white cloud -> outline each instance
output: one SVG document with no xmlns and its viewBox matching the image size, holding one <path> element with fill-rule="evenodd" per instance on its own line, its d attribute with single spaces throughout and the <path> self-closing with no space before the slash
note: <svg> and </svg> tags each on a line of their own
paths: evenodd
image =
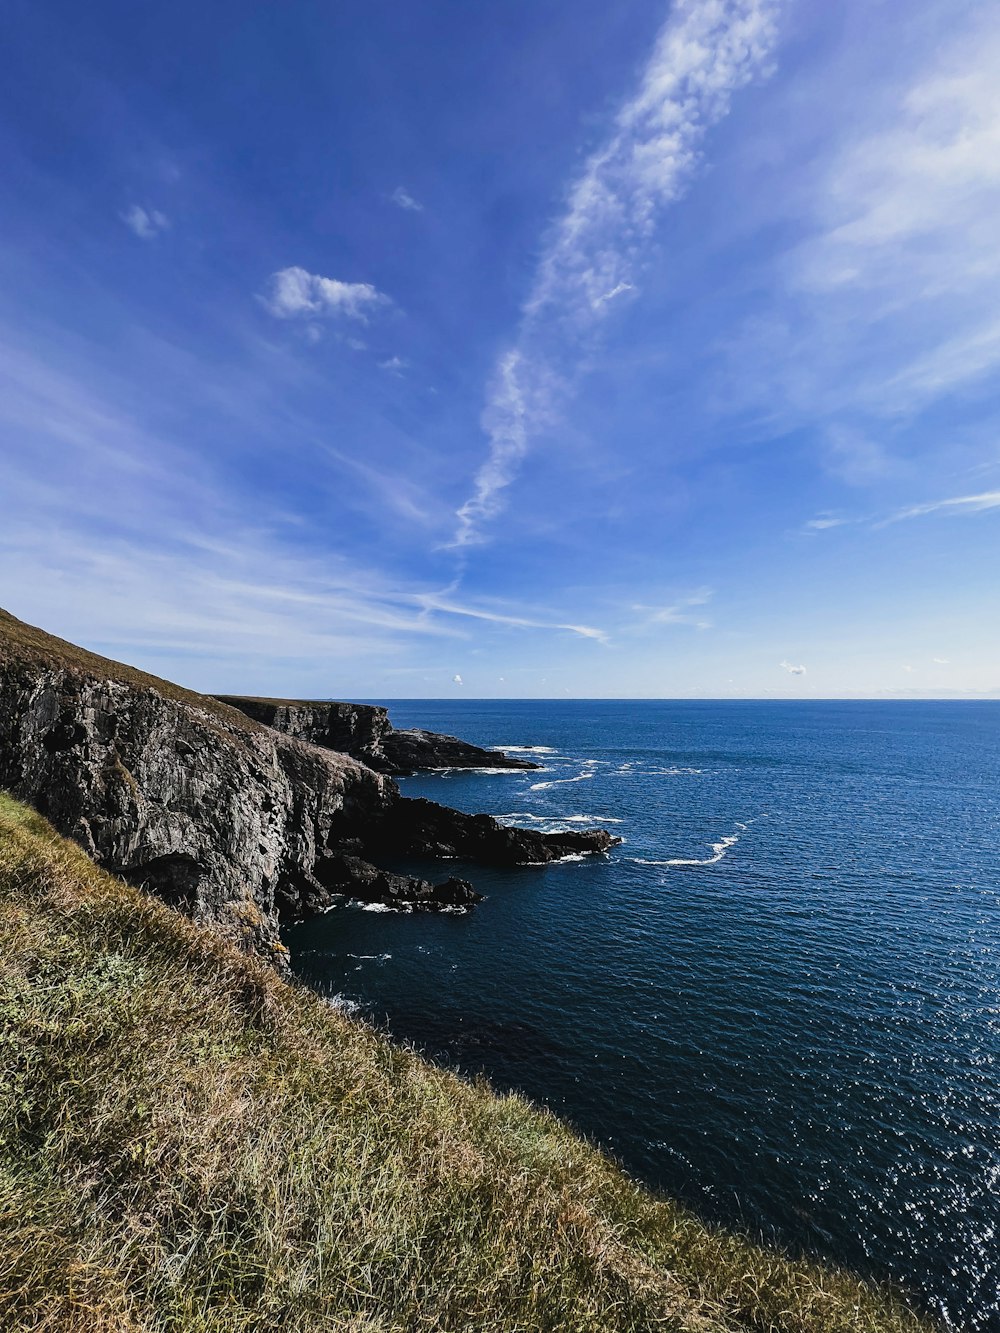
<svg viewBox="0 0 1000 1333">
<path fill-rule="evenodd" d="M 985 276 L 1000 277 L 991 210 L 984 211 L 983 204 L 1000 201 L 1000 91 L 994 74 L 1000 53 L 1000 28 L 988 14 L 978 30 L 935 49 L 931 64 L 918 72 L 898 96 L 896 117 L 887 121 L 884 111 L 878 127 L 848 146 L 827 176 L 823 206 L 828 227 L 801 253 L 800 279 L 819 290 L 855 286 L 883 287 L 906 281 L 914 298 L 976 286 Z M 943 253 L 934 242 L 947 234 L 949 245 Z"/>
<path fill-rule="evenodd" d="M 681 197 L 700 161 L 701 147 L 708 130 L 728 113 L 733 94 L 765 71 L 776 37 L 777 0 L 678 0 L 661 30 L 635 91 L 620 109 L 605 141 L 591 156 L 568 192 L 566 208 L 552 229 L 537 269 L 514 346 L 500 359 L 483 416 L 490 452 L 475 478 L 472 494 L 459 509 L 453 545 L 459 548 L 482 540 L 481 528 L 503 505 L 502 491 L 512 482 L 531 440 L 553 417 L 566 373 L 558 368 L 563 362 L 582 358 L 584 338 L 595 333 L 617 296 L 632 289 L 660 211 Z"/>
<path fill-rule="evenodd" d="M 908 507 L 900 510 L 882 521 L 879 526 L 940 512 L 953 515 L 961 514 L 977 513 L 1000 508 L 1000 490 L 971 495 L 942 499 Z"/>
<path fill-rule="evenodd" d="M 140 238 L 146 240 L 154 239 L 171 225 L 166 215 L 156 209 L 147 209 L 135 203 L 128 209 L 119 215 L 122 221 Z"/>
<path fill-rule="evenodd" d="M 604 630 L 585 625 L 557 620 L 549 620 L 464 605 L 446 599 L 442 595 L 418 593 L 412 599 L 429 612 L 435 611 L 441 613 L 515 627 L 557 630 L 570 632 L 584 638 L 606 643 L 609 637 Z"/>
<path fill-rule="evenodd" d="M 950 659 L 946 659 L 935 657 L 931 659 L 935 664 L 940 665 L 946 665 L 950 664 Z"/>
<path fill-rule="evenodd" d="M 346 282 L 313 274 L 298 266 L 292 266 L 274 273 L 270 278 L 267 291 L 261 299 L 266 309 L 277 318 L 315 317 L 329 315 L 341 315 L 364 323 L 372 310 L 389 303 L 389 298 L 370 284 Z"/>
<path fill-rule="evenodd" d="M 393 203 L 397 205 L 401 210 L 418 212 L 423 211 L 424 205 L 413 197 L 406 188 L 401 185 L 396 188 L 391 197 Z"/>
<path fill-rule="evenodd" d="M 803 526 L 803 530 L 807 532 L 814 532 L 826 530 L 849 524 L 853 520 L 829 515 L 821 515 L 807 521 Z"/>
<path fill-rule="evenodd" d="M 749 321 L 731 346 L 730 387 L 738 405 L 765 405 L 782 427 L 846 410 L 896 424 L 943 396 L 970 391 L 1000 367 L 1000 259 L 995 222 L 1000 206 L 1000 13 L 989 5 L 928 6 L 927 28 L 868 91 L 861 90 L 851 115 L 835 120 L 832 134 L 808 138 L 808 155 L 785 167 L 791 184 L 787 199 L 779 192 L 772 221 L 806 231 L 806 238 L 783 256 L 767 281 L 774 295 L 769 316 Z M 857 448 L 824 450 L 824 464 L 852 482 L 876 477 L 891 461 L 883 447 L 857 433 Z M 844 86 L 830 81 L 794 94 L 804 121 L 828 116 L 829 106 L 844 96 Z M 857 85 L 862 81 L 853 63 L 848 77 Z"/>
<path fill-rule="evenodd" d="M 703 606 L 709 602 L 713 594 L 711 588 L 701 588 L 685 597 L 665 606 L 656 607 L 643 604 L 633 604 L 631 609 L 644 614 L 644 619 L 639 623 L 638 629 L 648 629 L 655 626 L 677 624 L 692 625 L 699 629 L 711 628 L 711 622 L 696 613 L 692 615 L 692 609 Z"/>
<path fill-rule="evenodd" d="M 378 363 L 379 368 L 388 372 L 399 375 L 409 366 L 409 362 L 405 359 L 395 355 L 390 358 Z"/>
<path fill-rule="evenodd" d="M 461 685 L 463 684 L 463 680 L 460 674 L 455 674 L 452 678 L 454 684 Z"/>
<path fill-rule="evenodd" d="M 802 676 L 806 674 L 806 667 L 803 665 L 794 665 L 784 660 L 779 665 L 789 674 Z"/>
<path fill-rule="evenodd" d="M 595 308 L 614 299 L 625 292 L 637 290 L 633 284 L 625 281 L 620 281 L 613 289 L 595 298 L 593 304 Z"/>
</svg>

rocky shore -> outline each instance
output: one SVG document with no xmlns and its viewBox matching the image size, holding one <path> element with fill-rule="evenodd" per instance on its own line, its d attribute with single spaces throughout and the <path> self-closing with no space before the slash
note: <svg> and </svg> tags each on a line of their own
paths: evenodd
<svg viewBox="0 0 1000 1333">
<path fill-rule="evenodd" d="M 0 610 L 0 785 L 31 805 L 108 869 L 217 929 L 241 946 L 282 962 L 279 922 L 326 910 L 339 895 L 423 909 L 469 907 L 481 898 L 469 882 L 451 877 L 437 883 L 379 868 L 380 858 L 456 859 L 497 865 L 542 864 L 568 856 L 603 852 L 619 840 L 603 830 L 553 834 L 504 827 L 487 815 L 467 815 L 429 801 L 405 799 L 388 773 L 412 770 L 415 758 L 426 760 L 457 753 L 500 767 L 504 756 L 430 733 L 393 732 L 385 710 L 358 705 L 242 700 L 239 708 L 220 697 L 201 695 L 55 638 Z M 269 724 L 252 714 L 246 703 L 265 711 Z M 525 760 L 506 759 L 509 767 L 534 767 Z"/>
<path fill-rule="evenodd" d="M 454 737 L 417 729 L 399 730 L 393 728 L 385 707 L 341 702 L 273 699 L 217 694 L 217 699 L 240 710 L 253 719 L 286 734 L 332 750 L 349 754 L 379 772 L 400 776 L 419 771 L 456 768 L 537 769 L 536 763 L 477 746 Z"/>
</svg>

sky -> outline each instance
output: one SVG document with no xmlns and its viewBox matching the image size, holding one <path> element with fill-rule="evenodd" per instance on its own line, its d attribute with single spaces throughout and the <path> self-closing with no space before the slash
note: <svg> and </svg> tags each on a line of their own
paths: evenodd
<svg viewBox="0 0 1000 1333">
<path fill-rule="evenodd" d="M 337 0 L 170 0 L 7 0 L 0 84 L 0 605 L 34 625 L 197 689 L 314 697 L 997 697 L 1000 686 L 1000 8 L 966 0 L 502 0 Z"/>
</svg>

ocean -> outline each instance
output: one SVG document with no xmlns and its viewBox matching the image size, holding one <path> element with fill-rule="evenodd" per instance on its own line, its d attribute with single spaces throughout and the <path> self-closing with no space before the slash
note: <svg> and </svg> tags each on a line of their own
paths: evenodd
<svg viewBox="0 0 1000 1333">
<path fill-rule="evenodd" d="M 414 867 L 434 877 L 463 873 L 489 896 L 468 915 L 404 914 L 347 906 L 287 930 L 295 970 L 312 986 L 440 1061 L 546 1104 L 616 1156 L 633 1176 L 688 1203 L 703 1216 L 905 1285 L 948 1325 L 977 1333 L 1000 1327 L 1000 703 L 481 701 L 398 701 L 389 708 L 395 726 L 421 726 L 506 750 L 530 746 L 543 771 L 427 774 L 403 780 L 402 791 L 537 829 L 605 825 L 625 839 L 609 856 L 503 872 L 449 862 Z"/>
</svg>

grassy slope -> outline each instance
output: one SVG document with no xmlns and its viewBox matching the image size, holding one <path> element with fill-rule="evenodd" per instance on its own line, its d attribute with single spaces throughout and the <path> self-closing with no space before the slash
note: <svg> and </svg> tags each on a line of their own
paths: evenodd
<svg viewBox="0 0 1000 1333">
<path fill-rule="evenodd" d="M 672 1204 L 654 1200 L 560 1123 L 513 1097 L 499 1097 L 429 1066 L 155 902 L 101 872 L 34 813 L 0 795 L 0 1328 L 110 1332 L 274 1330 L 601 1330 L 651 1329 L 916 1330 L 926 1327 L 888 1296 L 834 1271 L 791 1262 L 706 1227 Z"/>
<path fill-rule="evenodd" d="M 27 665 L 57 670 L 66 669 L 74 670 L 99 679 L 115 681 L 140 689 L 152 688 L 164 697 L 196 708 L 203 713 L 225 722 L 229 729 L 248 732 L 260 732 L 263 728 L 239 710 L 223 703 L 210 695 L 203 695 L 130 666 L 94 653 L 19 620 L 0 607 L 0 667 Z"/>
</svg>

